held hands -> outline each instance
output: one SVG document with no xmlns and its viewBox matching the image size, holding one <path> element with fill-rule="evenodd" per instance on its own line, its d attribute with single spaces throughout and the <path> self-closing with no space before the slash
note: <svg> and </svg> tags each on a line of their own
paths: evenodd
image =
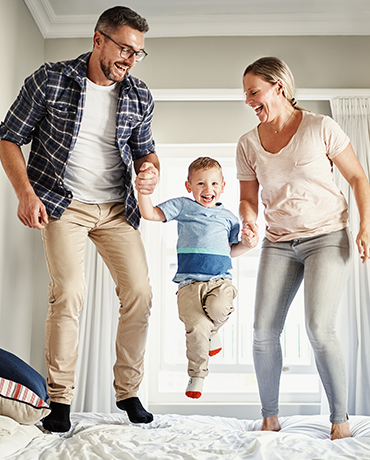
<svg viewBox="0 0 370 460">
<path fill-rule="evenodd" d="M 48 217 L 45 206 L 37 196 L 32 192 L 24 195 L 19 198 L 19 202 L 17 215 L 20 221 L 26 226 L 30 228 L 34 228 L 40 230 L 44 228 L 44 224 L 48 224 Z"/>
<path fill-rule="evenodd" d="M 257 246 L 259 240 L 258 231 L 258 225 L 255 223 L 251 221 L 244 223 L 242 229 L 241 241 L 243 245 L 251 249 Z"/>
<path fill-rule="evenodd" d="M 149 195 L 153 193 L 159 181 L 159 174 L 158 170 L 152 163 L 148 162 L 144 162 L 141 166 L 138 174 L 135 180 L 135 186 L 138 192 L 144 195 Z"/>
</svg>

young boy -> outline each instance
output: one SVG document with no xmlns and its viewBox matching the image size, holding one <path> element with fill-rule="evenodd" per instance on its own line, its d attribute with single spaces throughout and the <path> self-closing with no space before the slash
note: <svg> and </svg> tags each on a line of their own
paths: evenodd
<svg viewBox="0 0 370 460">
<path fill-rule="evenodd" d="M 178 240 L 177 245 L 178 267 L 173 281 L 179 283 L 178 296 L 179 317 L 185 323 L 189 381 L 185 394 L 191 398 L 200 398 L 202 391 L 204 378 L 208 375 L 208 358 L 221 351 L 221 342 L 217 332 L 233 311 L 233 301 L 237 292 L 231 281 L 231 275 L 228 270 L 232 268 L 230 256 L 235 258 L 250 249 L 239 241 L 239 219 L 218 201 L 225 188 L 221 165 L 215 160 L 207 157 L 201 157 L 191 163 L 188 170 L 188 179 L 185 184 L 187 191 L 193 195 L 194 200 L 184 197 L 175 198 L 153 207 L 150 196 L 138 193 L 139 208 L 143 218 L 147 220 L 167 222 L 171 220 L 178 220 Z"/>
</svg>

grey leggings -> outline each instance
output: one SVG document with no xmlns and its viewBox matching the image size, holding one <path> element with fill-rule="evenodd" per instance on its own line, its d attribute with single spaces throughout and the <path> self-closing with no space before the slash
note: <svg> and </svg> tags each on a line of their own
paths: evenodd
<svg viewBox="0 0 370 460">
<path fill-rule="evenodd" d="M 270 417 L 278 414 L 279 385 L 282 368 L 282 355 L 280 343 L 280 337 L 290 305 L 303 279 L 304 285 L 305 318 L 307 334 L 313 349 L 317 368 L 329 402 L 331 423 L 343 423 L 348 419 L 347 410 L 347 389 L 345 365 L 340 345 L 335 332 L 336 315 L 342 293 L 349 275 L 350 261 L 353 252 L 350 234 L 347 228 L 342 230 L 309 238 L 295 239 L 290 241 L 273 243 L 265 238 L 262 245 L 256 292 L 253 354 L 261 401 L 263 417 Z"/>
</svg>

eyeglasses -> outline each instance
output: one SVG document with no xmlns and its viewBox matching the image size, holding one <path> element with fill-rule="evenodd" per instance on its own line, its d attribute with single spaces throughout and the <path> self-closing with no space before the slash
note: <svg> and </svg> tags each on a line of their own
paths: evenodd
<svg viewBox="0 0 370 460">
<path fill-rule="evenodd" d="M 101 34 L 110 40 L 117 45 L 120 49 L 120 56 L 124 59 L 130 59 L 134 54 L 135 56 L 136 62 L 140 62 L 143 61 L 148 54 L 144 49 L 142 49 L 138 51 L 133 50 L 131 47 L 127 46 L 122 46 L 120 45 L 110 37 L 108 35 L 101 31 L 99 31 Z"/>
</svg>

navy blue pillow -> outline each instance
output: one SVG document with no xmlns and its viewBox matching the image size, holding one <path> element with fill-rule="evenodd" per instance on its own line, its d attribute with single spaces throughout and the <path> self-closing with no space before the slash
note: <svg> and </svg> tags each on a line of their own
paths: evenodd
<svg viewBox="0 0 370 460">
<path fill-rule="evenodd" d="M 46 381 L 43 376 L 25 362 L 15 355 L 0 348 L 0 377 L 7 379 L 20 384 L 28 388 L 38 395 L 42 400 L 46 402 L 48 398 L 47 392 Z"/>
</svg>

